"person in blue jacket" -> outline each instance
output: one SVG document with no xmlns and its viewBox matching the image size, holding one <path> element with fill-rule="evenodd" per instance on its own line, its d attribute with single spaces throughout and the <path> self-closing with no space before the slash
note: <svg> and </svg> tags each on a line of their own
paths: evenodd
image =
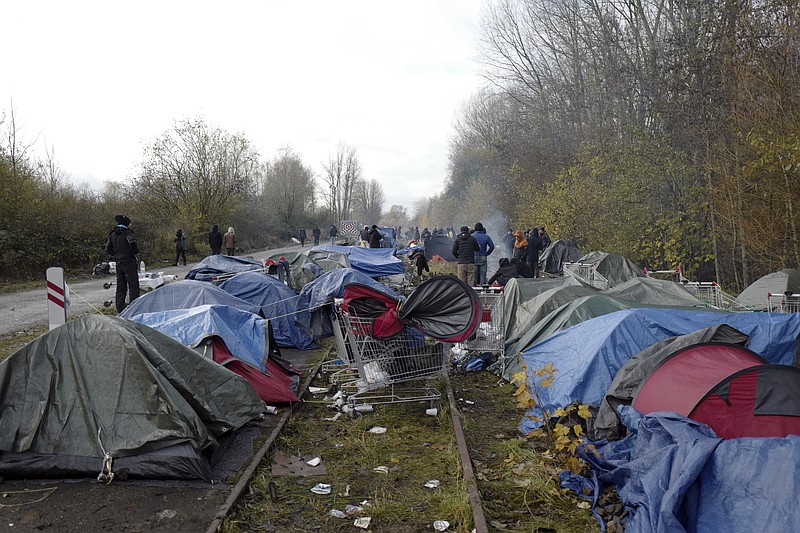
<svg viewBox="0 0 800 533">
<path fill-rule="evenodd" d="M 494 250 L 495 246 L 490 236 L 487 235 L 484 227 L 481 222 L 477 222 L 474 226 L 474 230 L 472 234 L 478 242 L 480 249 L 474 253 L 474 259 L 475 269 L 473 286 L 479 286 L 487 284 L 487 258 Z"/>
</svg>

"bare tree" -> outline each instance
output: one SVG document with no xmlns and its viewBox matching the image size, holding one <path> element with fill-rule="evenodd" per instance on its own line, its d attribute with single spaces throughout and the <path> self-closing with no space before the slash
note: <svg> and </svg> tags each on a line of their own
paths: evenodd
<svg viewBox="0 0 800 533">
<path fill-rule="evenodd" d="M 164 220 L 175 219 L 184 226 L 204 229 L 210 222 L 224 219 L 234 210 L 241 196 L 249 191 L 252 181 L 252 173 L 258 161 L 258 154 L 242 134 L 232 134 L 207 124 L 202 118 L 180 121 L 145 148 L 138 176 L 132 182 L 138 196 L 143 199 L 142 207 Z"/>
<path fill-rule="evenodd" d="M 283 148 L 274 161 L 267 165 L 264 175 L 262 189 L 263 206 L 276 222 L 284 224 L 289 228 L 299 225 L 306 212 L 313 206 L 314 179 L 312 170 L 304 165 L 299 156 L 289 148 Z"/>
<path fill-rule="evenodd" d="M 376 223 L 380 221 L 385 197 L 382 185 L 376 180 L 358 180 L 354 189 L 354 199 L 353 203 L 354 211 L 358 212 L 364 219 L 364 223 Z"/>
<path fill-rule="evenodd" d="M 324 184 L 323 196 L 327 199 L 328 207 L 331 215 L 332 223 L 338 226 L 341 221 L 349 218 L 352 211 L 353 194 L 357 183 L 361 176 L 361 166 L 355 148 L 339 143 L 336 155 L 330 158 L 327 164 L 322 165 L 325 172 L 322 179 Z"/>
</svg>

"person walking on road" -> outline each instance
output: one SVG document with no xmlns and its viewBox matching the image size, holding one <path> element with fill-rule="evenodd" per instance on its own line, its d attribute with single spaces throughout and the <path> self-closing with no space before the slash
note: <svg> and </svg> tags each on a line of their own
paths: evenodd
<svg viewBox="0 0 800 533">
<path fill-rule="evenodd" d="M 186 240 L 185 236 L 182 231 L 182 229 L 178 229 L 175 236 L 175 244 L 176 256 L 174 261 L 173 266 L 178 266 L 179 260 L 182 256 L 183 261 L 183 265 L 186 266 L 187 262 L 186 255 Z"/>
<path fill-rule="evenodd" d="M 330 228 L 329 233 L 331 241 L 331 245 L 336 245 L 336 240 L 338 233 L 336 226 L 332 224 Z"/>
<path fill-rule="evenodd" d="M 301 227 L 299 231 L 298 236 L 301 246 L 302 248 L 307 238 L 307 234 L 305 228 Z"/>
<path fill-rule="evenodd" d="M 312 234 L 314 243 L 315 246 L 320 244 L 319 243 L 321 233 L 321 231 L 319 227 L 315 226 L 312 230 Z"/>
<path fill-rule="evenodd" d="M 223 238 L 225 248 L 228 256 L 234 256 L 238 240 L 233 227 L 229 227 Z"/>
<path fill-rule="evenodd" d="M 211 255 L 220 255 L 223 243 L 223 235 L 216 224 L 214 224 L 210 233 L 209 234 L 209 243 L 211 251 Z"/>
<path fill-rule="evenodd" d="M 457 258 L 457 269 L 458 277 L 467 284 L 471 286 L 474 279 L 475 265 L 475 253 L 480 250 L 478 242 L 471 233 L 468 226 L 462 226 L 459 233 L 454 239 L 451 252 Z"/>
<path fill-rule="evenodd" d="M 140 291 L 138 275 L 137 258 L 139 251 L 134 232 L 129 227 L 132 221 L 125 215 L 115 215 L 116 225 L 109 234 L 106 249 L 107 254 L 113 257 L 116 262 L 116 290 L 115 301 L 117 312 L 122 313 L 126 306 L 126 297 L 128 294 L 130 303 L 138 298 Z"/>
</svg>

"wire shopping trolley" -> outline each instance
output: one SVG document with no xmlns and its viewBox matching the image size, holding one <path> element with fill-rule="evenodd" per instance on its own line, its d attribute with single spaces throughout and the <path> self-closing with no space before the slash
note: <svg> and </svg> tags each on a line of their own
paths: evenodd
<svg viewBox="0 0 800 533">
<path fill-rule="evenodd" d="M 489 352 L 495 355 L 504 367 L 505 331 L 504 300 L 503 287 L 484 286 L 474 288 L 478 296 L 481 315 L 481 321 L 474 334 L 464 343 L 464 347 L 471 352 L 485 353 Z"/>
<path fill-rule="evenodd" d="M 405 327 L 399 334 L 389 339 L 379 339 L 374 335 L 375 319 L 354 316 L 337 307 L 336 312 L 341 328 L 334 328 L 335 335 L 342 335 L 337 341 L 340 358 L 347 358 L 350 367 L 356 371 L 357 377 L 354 381 L 343 384 L 342 390 L 347 394 L 347 400 L 352 408 L 361 403 L 379 404 L 429 401 L 433 405 L 437 405 L 441 394 L 435 386 L 399 387 L 398 384 L 419 380 L 436 378 L 444 373 L 447 350 L 444 343 L 427 337 L 414 328 Z"/>
</svg>

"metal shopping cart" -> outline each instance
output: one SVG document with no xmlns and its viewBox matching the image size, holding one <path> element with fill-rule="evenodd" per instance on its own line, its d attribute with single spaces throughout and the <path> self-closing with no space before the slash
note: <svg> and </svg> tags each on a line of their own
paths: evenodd
<svg viewBox="0 0 800 533">
<path fill-rule="evenodd" d="M 341 390 L 345 391 L 348 404 L 352 407 L 363 403 L 376 404 L 429 401 L 433 407 L 439 404 L 440 391 L 432 385 L 416 387 L 398 385 L 412 381 L 438 378 L 445 370 L 446 344 L 429 338 L 415 329 L 407 327 L 397 336 L 386 340 L 374 338 L 374 319 L 353 316 L 337 307 L 336 312 L 341 328 L 334 328 L 335 335 L 341 335 L 337 342 L 340 359 L 347 359 L 349 367 L 357 373 L 357 379 L 342 383 Z"/>
<path fill-rule="evenodd" d="M 796 294 L 789 292 L 785 293 L 768 293 L 768 312 L 793 313 L 800 312 L 800 294 Z"/>
<path fill-rule="evenodd" d="M 594 264 L 586 263 L 570 263 L 568 262 L 563 264 L 564 274 L 570 275 L 591 286 L 601 290 L 608 288 L 609 284 L 607 278 L 598 272 Z"/>
<path fill-rule="evenodd" d="M 474 335 L 464 343 L 464 348 L 471 352 L 485 353 L 489 352 L 495 355 L 501 363 L 503 370 L 505 366 L 504 352 L 505 341 L 504 296 L 502 287 L 485 286 L 474 288 L 478 296 L 481 313 L 481 321 Z"/>
</svg>

